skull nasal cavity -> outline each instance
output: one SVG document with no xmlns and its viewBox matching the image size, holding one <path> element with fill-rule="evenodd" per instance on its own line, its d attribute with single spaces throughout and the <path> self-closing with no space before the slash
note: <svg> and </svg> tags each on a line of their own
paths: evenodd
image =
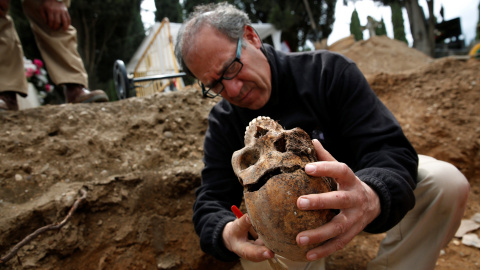
<svg viewBox="0 0 480 270">
<path fill-rule="evenodd" d="M 282 153 L 286 152 L 286 140 L 284 136 L 279 137 L 274 143 L 275 148 L 278 152 L 282 152 Z"/>
<path fill-rule="evenodd" d="M 254 135 L 255 138 L 259 138 L 263 136 L 268 133 L 269 130 L 267 129 L 265 129 L 259 126 L 257 126 L 256 129 L 256 133 Z"/>
<path fill-rule="evenodd" d="M 256 149 L 249 149 L 245 151 L 244 151 L 241 157 L 240 166 L 241 170 L 244 170 L 253 165 L 256 164 L 259 158 L 260 154 L 258 150 Z"/>
</svg>

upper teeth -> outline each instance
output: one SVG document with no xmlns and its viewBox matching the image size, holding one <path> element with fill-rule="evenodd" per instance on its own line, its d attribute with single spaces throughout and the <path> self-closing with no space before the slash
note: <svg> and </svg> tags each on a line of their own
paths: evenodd
<svg viewBox="0 0 480 270">
<path fill-rule="evenodd" d="M 255 118 L 252 120 L 250 122 L 246 129 L 245 134 L 246 135 L 250 127 L 255 125 L 257 121 L 258 119 L 258 121 L 265 120 L 271 120 L 271 118 L 270 117 L 262 116 L 257 116 L 259 117 Z"/>
</svg>

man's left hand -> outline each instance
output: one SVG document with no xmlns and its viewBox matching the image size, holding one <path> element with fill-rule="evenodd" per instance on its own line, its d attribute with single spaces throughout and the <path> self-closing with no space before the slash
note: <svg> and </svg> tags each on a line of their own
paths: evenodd
<svg viewBox="0 0 480 270">
<path fill-rule="evenodd" d="M 338 162 L 325 150 L 318 140 L 313 141 L 319 162 L 309 164 L 304 168 L 307 174 L 318 177 L 322 176 L 326 176 L 334 178 L 338 184 L 338 190 L 326 193 L 305 195 L 298 198 L 297 205 L 301 210 L 339 209 L 340 213 L 329 222 L 320 227 L 299 233 L 296 239 L 298 245 L 303 246 L 309 244 L 326 242 L 324 244 L 307 252 L 307 260 L 316 260 L 327 256 L 341 249 L 366 227 L 371 222 L 380 214 L 380 202 L 377 194 L 366 184 L 360 180 L 346 164 Z"/>
<path fill-rule="evenodd" d="M 64 2 L 60 2 L 56 0 L 43 0 L 40 10 L 42 16 L 45 22 L 51 30 L 57 30 L 62 29 L 67 30 L 71 23 L 71 19 L 67 8 Z"/>
</svg>

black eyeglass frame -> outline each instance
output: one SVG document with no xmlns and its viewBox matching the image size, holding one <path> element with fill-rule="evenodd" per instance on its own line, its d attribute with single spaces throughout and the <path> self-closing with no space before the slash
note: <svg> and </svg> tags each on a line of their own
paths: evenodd
<svg viewBox="0 0 480 270">
<path fill-rule="evenodd" d="M 236 53 L 236 57 L 227 67 L 223 72 L 220 78 L 214 82 L 210 88 L 206 89 L 205 85 L 201 82 L 199 80 L 199 83 L 202 89 L 202 93 L 203 97 L 208 98 L 214 98 L 221 94 L 221 93 L 225 88 L 226 87 L 222 84 L 222 80 L 231 80 L 234 78 L 239 74 L 243 67 L 243 63 L 240 61 L 241 53 L 242 36 L 240 36 L 238 40 Z M 225 77 L 225 73 L 229 70 L 231 66 L 235 64 L 237 61 L 240 65 L 240 67 L 236 73 L 229 77 Z M 219 84 L 223 87 L 220 91 L 216 92 L 212 90 L 218 84 Z"/>
</svg>

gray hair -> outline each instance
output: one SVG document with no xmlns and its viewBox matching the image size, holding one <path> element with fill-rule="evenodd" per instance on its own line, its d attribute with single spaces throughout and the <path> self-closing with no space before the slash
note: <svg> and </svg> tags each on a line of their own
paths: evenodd
<svg viewBox="0 0 480 270">
<path fill-rule="evenodd" d="M 242 34 L 245 25 L 250 25 L 251 21 L 246 13 L 238 9 L 234 6 L 225 2 L 215 4 L 198 5 L 183 24 L 178 33 L 175 48 L 175 56 L 185 72 L 193 77 L 193 75 L 184 62 L 184 57 L 192 48 L 194 46 L 198 31 L 207 25 L 212 26 L 233 41 L 237 40 Z"/>
</svg>

